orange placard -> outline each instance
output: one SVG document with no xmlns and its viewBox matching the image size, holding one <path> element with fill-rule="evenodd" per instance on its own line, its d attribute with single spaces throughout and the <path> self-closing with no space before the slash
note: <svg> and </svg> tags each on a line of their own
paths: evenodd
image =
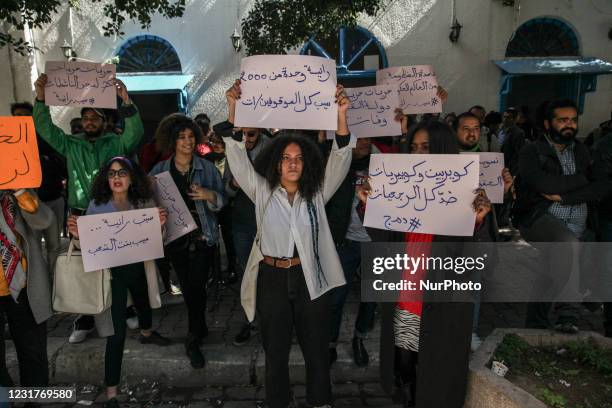
<svg viewBox="0 0 612 408">
<path fill-rule="evenodd" d="M 38 151 L 36 133 L 32 117 L 19 116 L 0 117 L 0 190 L 9 189 L 32 188 L 36 188 L 40 186 L 42 181 L 42 175 Z"/>
</svg>

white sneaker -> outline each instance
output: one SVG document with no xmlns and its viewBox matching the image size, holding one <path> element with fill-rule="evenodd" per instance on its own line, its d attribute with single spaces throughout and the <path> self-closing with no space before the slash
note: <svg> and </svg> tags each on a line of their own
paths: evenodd
<svg viewBox="0 0 612 408">
<path fill-rule="evenodd" d="M 476 334 L 478 333 L 472 333 L 471 346 L 471 351 L 474 352 L 482 345 L 482 341 L 478 335 Z"/>
<path fill-rule="evenodd" d="M 87 338 L 88 334 L 94 331 L 94 328 L 87 330 L 77 329 L 75 328 L 70 335 L 68 340 L 70 344 L 80 343 L 84 341 Z"/>
<path fill-rule="evenodd" d="M 137 315 L 126 319 L 127 326 L 132 330 L 140 328 L 139 327 L 139 323 Z"/>
</svg>

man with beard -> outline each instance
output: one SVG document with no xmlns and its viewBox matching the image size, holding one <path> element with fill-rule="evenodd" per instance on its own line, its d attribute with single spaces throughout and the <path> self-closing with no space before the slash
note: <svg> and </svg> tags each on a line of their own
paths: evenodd
<svg viewBox="0 0 612 408">
<path fill-rule="evenodd" d="M 517 185 L 517 200 L 514 210 L 514 220 L 524 238 L 540 250 L 545 271 L 537 276 L 530 299 L 540 302 L 528 303 L 526 325 L 531 328 L 549 328 L 550 300 L 561 298 L 565 300 L 581 301 L 578 286 L 579 275 L 580 241 L 588 238 L 588 216 L 592 214 L 587 205 L 605 196 L 610 189 L 610 183 L 604 179 L 593 180 L 592 175 L 591 158 L 587 148 L 575 140 L 578 129 L 578 109 L 570 99 L 551 102 L 547 109 L 544 122 L 546 134 L 523 148 L 519 156 L 519 175 Z M 565 333 L 578 333 L 579 308 L 577 304 L 556 302 L 558 318 L 554 328 Z"/>
<path fill-rule="evenodd" d="M 117 94 L 122 101 L 120 112 L 125 121 L 125 129 L 121 135 L 105 131 L 106 125 L 106 118 L 102 109 L 87 107 L 81 109 L 81 123 L 83 130 L 83 134 L 69 135 L 53 123 L 49 107 L 45 105 L 45 88 L 47 81 L 47 75 L 42 73 L 35 83 L 36 100 L 34 106 L 33 117 L 37 133 L 56 151 L 66 158 L 68 173 L 68 204 L 71 214 L 78 215 L 83 215 L 89 204 L 92 182 L 99 168 L 111 158 L 117 156 L 129 156 L 139 143 L 144 133 L 143 123 L 137 110 L 130 99 L 125 85 L 119 80 L 113 80 L 117 89 Z M 74 330 L 69 339 L 70 344 L 84 341 L 86 337 L 94 328 L 94 321 L 92 316 L 85 316 L 76 320 Z"/>
</svg>

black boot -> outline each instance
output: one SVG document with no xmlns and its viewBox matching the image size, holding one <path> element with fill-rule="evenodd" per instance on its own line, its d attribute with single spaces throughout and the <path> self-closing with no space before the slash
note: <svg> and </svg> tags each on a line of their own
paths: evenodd
<svg viewBox="0 0 612 408">
<path fill-rule="evenodd" d="M 398 391 L 396 397 L 396 402 L 401 402 L 403 407 L 408 408 L 415 407 L 416 399 L 416 372 L 418 356 L 417 352 L 395 347 L 395 362 L 396 384 Z"/>
<path fill-rule="evenodd" d="M 189 334 L 186 340 L 185 345 L 186 354 L 190 361 L 191 366 L 196 369 L 205 367 L 205 359 L 200 349 L 200 339 L 191 334 Z"/>
</svg>

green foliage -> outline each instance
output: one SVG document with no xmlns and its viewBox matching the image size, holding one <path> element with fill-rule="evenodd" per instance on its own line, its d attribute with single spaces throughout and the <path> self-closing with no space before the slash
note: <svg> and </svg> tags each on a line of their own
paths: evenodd
<svg viewBox="0 0 612 408">
<path fill-rule="evenodd" d="M 600 348 L 588 341 L 578 341 L 574 342 L 571 342 L 566 345 L 570 358 L 576 360 L 580 363 L 590 365 L 596 369 L 597 371 L 606 376 L 612 376 L 612 352 L 609 350 L 605 350 Z"/>
<path fill-rule="evenodd" d="M 360 12 L 373 17 L 381 8 L 384 0 L 256 0 L 248 15 L 242 20 L 242 34 L 248 55 L 265 54 L 285 54 L 289 49 L 299 46 L 312 36 L 316 36 L 317 40 L 325 40 L 331 38 L 341 26 L 354 27 Z"/>
<path fill-rule="evenodd" d="M 530 348 L 530 346 L 526 341 L 516 334 L 507 334 L 497 348 L 494 355 L 493 359 L 504 363 L 506 366 L 515 370 L 522 367 L 526 364 L 525 360 L 525 356 Z"/>
<path fill-rule="evenodd" d="M 123 35 L 121 28 L 126 19 L 139 22 L 142 29 L 149 29 L 151 22 L 151 15 L 157 13 L 167 18 L 181 17 L 185 9 L 185 0 L 115 0 L 105 5 L 102 10 L 108 21 L 102 28 L 105 36 L 118 35 Z M 27 26 L 31 28 L 41 28 L 52 21 L 54 15 L 62 5 L 69 5 L 76 8 L 81 6 L 83 1 L 90 1 L 94 3 L 100 3 L 105 0 L 3 0 L 0 9 L 0 23 L 5 23 L 14 28 L 22 30 Z M 13 50 L 23 55 L 30 52 L 34 49 L 31 44 L 6 32 L 0 31 L 0 47 L 11 46 Z"/>
<path fill-rule="evenodd" d="M 555 392 L 545 388 L 540 388 L 536 394 L 536 397 L 548 405 L 554 408 L 567 408 L 567 400 L 563 396 L 556 393 Z"/>
</svg>

